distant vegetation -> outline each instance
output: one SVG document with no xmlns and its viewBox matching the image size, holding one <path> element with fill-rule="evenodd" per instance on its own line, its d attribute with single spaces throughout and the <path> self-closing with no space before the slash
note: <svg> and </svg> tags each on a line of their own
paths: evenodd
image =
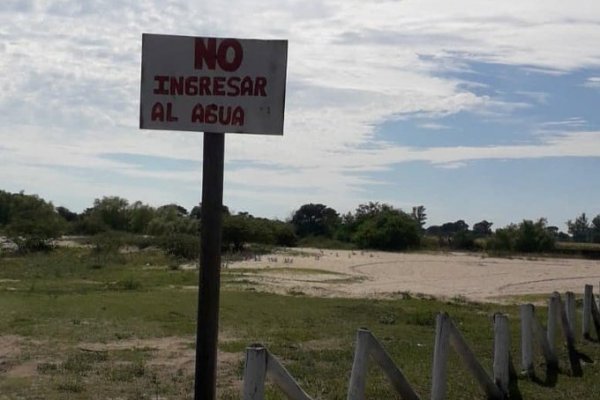
<svg viewBox="0 0 600 400">
<path fill-rule="evenodd" d="M 476 250 L 505 253 L 546 253 L 556 251 L 565 254 L 577 254 L 600 251 L 594 246 L 568 246 L 563 243 L 600 243 L 600 214 L 590 221 L 585 213 L 567 222 L 568 233 L 561 232 L 558 227 L 547 225 L 546 219 L 527 220 L 492 231 L 493 223 L 486 220 L 475 223 L 472 228 L 463 220 L 425 227 L 427 216 L 425 206 L 415 206 L 410 214 L 385 203 L 370 202 L 358 206 L 355 211 L 340 215 L 337 211 L 323 204 L 315 203 L 304 204 L 294 212 L 288 221 L 255 217 L 246 212 L 231 213 L 227 207 L 223 206 L 223 250 L 241 252 L 250 244 L 266 246 L 307 246 L 374 249 L 394 251 L 424 249 Z M 173 256 L 189 259 L 197 258 L 199 252 L 198 239 L 201 222 L 201 204 L 189 210 L 176 204 L 153 207 L 138 201 L 131 203 L 126 199 L 114 196 L 96 199 L 91 207 L 78 214 L 64 207 L 56 207 L 51 203 L 35 195 L 0 191 L 0 233 L 15 242 L 21 251 L 50 250 L 49 240 L 66 235 L 80 235 L 94 237 L 105 245 L 108 239 L 142 247 L 153 245 L 161 247 Z"/>
</svg>

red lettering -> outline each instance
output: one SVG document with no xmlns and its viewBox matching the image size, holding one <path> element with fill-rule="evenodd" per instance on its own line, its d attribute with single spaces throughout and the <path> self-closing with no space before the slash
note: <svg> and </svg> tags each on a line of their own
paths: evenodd
<svg viewBox="0 0 600 400">
<path fill-rule="evenodd" d="M 221 40 L 218 47 L 216 38 L 195 38 L 195 51 L 194 68 L 202 70 L 205 65 L 208 70 L 215 70 L 218 65 L 223 70 L 229 72 L 236 71 L 241 65 L 243 58 L 243 49 L 240 42 L 234 39 L 225 39 Z"/>
<path fill-rule="evenodd" d="M 240 90 L 239 86 L 241 78 L 237 77 L 230 77 L 227 81 L 227 85 L 229 89 L 227 92 L 227 96 L 237 96 L 240 94 Z"/>
<path fill-rule="evenodd" d="M 214 104 L 210 104 L 206 107 L 205 112 L 205 123 L 209 124 L 213 124 L 217 122 L 217 114 L 216 112 L 218 107 Z"/>
<path fill-rule="evenodd" d="M 214 124 L 218 123 L 224 125 L 242 126 L 244 123 L 244 110 L 239 106 L 234 108 L 230 106 L 218 106 L 215 104 L 210 104 L 204 107 L 199 103 L 194 106 L 191 115 L 191 123 L 197 123 Z"/>
<path fill-rule="evenodd" d="M 219 106 L 219 123 L 223 125 L 227 125 L 230 123 L 231 115 L 231 107 L 225 107 L 221 106 L 220 108 Z"/>
<path fill-rule="evenodd" d="M 167 121 L 170 122 L 174 122 L 178 121 L 178 117 L 174 116 L 173 113 L 173 107 L 172 103 L 167 103 Z"/>
<path fill-rule="evenodd" d="M 151 120 L 154 121 L 158 121 L 163 122 L 165 118 L 163 105 L 159 102 L 158 102 L 153 105 L 151 113 Z"/>
<path fill-rule="evenodd" d="M 266 93 L 265 89 L 267 84 L 267 79 L 264 77 L 256 77 L 255 82 L 254 92 L 253 95 L 255 96 L 259 96 L 266 97 Z"/>
<path fill-rule="evenodd" d="M 220 68 L 227 72 L 231 72 L 235 71 L 240 67 L 243 57 L 243 49 L 239 41 L 232 39 L 223 39 L 219 45 L 217 56 L 217 58 Z M 233 54 L 232 61 L 228 60 L 228 56 L 231 52 L 228 50 L 232 50 Z"/>
<path fill-rule="evenodd" d="M 185 94 L 189 96 L 194 96 L 198 94 L 198 88 L 196 85 L 197 81 L 198 83 L 198 78 L 194 76 L 190 77 L 185 78 Z"/>
<path fill-rule="evenodd" d="M 225 82 L 225 78 L 223 77 L 214 77 L 213 80 L 213 95 L 216 96 L 224 96 L 225 94 L 224 88 Z"/>
<path fill-rule="evenodd" d="M 241 95 L 244 96 L 252 96 L 253 92 L 253 79 L 248 76 L 246 76 L 242 79 L 241 84 Z"/>
<path fill-rule="evenodd" d="M 213 71 L 216 67 L 217 52 L 216 47 L 216 38 L 209 38 L 206 44 L 203 38 L 195 38 L 195 53 L 194 68 L 202 70 L 205 62 L 207 67 L 207 68 Z"/>
<path fill-rule="evenodd" d="M 192 113 L 191 120 L 193 123 L 198 122 L 203 123 L 204 121 L 204 110 L 201 104 L 198 104 L 193 108 Z"/>
<path fill-rule="evenodd" d="M 204 96 L 209 96 L 211 95 L 210 86 L 211 79 L 208 77 L 200 77 L 199 80 L 199 95 Z"/>
<path fill-rule="evenodd" d="M 243 126 L 244 122 L 244 111 L 241 107 L 237 106 L 233 111 L 233 113 L 231 121 L 231 125 Z"/>
<path fill-rule="evenodd" d="M 153 93 L 156 94 L 164 95 L 168 94 L 168 92 L 165 86 L 165 85 L 169 78 L 168 76 L 158 75 L 154 77 L 154 81 L 158 84 L 158 86 L 154 88 Z"/>
<path fill-rule="evenodd" d="M 169 87 L 170 91 L 170 95 L 183 95 L 184 93 L 184 78 L 182 77 L 170 77 L 170 83 Z"/>
</svg>

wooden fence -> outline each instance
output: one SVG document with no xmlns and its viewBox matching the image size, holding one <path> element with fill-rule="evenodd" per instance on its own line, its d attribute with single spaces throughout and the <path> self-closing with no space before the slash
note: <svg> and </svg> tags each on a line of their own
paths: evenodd
<svg viewBox="0 0 600 400">
<path fill-rule="evenodd" d="M 450 349 L 454 349 L 468 370 L 479 384 L 486 398 L 496 400 L 509 398 L 512 380 L 516 377 L 510 354 L 510 333 L 508 316 L 497 312 L 493 317 L 494 340 L 493 366 L 491 375 L 485 370 L 448 314 L 440 313 L 437 317 L 433 362 L 431 400 L 444 400 L 446 395 L 447 362 Z M 575 295 L 571 292 L 566 292 L 564 303 L 559 293 L 555 292 L 549 297 L 546 329 L 536 316 L 534 304 L 524 304 L 520 306 L 521 354 L 521 373 L 531 377 L 535 377 L 534 354 L 536 341 L 545 361 L 547 376 L 556 377 L 560 365 L 556 349 L 557 331 L 559 325 L 567 346 L 570 372 L 574 376 L 583 376 L 580 355 L 575 346 L 576 308 Z M 357 331 L 355 351 L 346 400 L 363 400 L 365 396 L 367 365 L 370 358 L 382 369 L 396 392 L 405 400 L 420 400 L 419 396 L 378 340 L 369 330 L 362 328 Z M 269 378 L 290 400 L 312 400 L 283 366 L 267 349 L 260 345 L 254 345 L 247 348 L 243 390 L 243 400 L 263 400 L 265 380 Z M 591 285 L 585 285 L 582 315 L 582 337 L 591 341 L 591 324 L 593 323 L 597 337 L 600 342 L 600 314 Z"/>
</svg>

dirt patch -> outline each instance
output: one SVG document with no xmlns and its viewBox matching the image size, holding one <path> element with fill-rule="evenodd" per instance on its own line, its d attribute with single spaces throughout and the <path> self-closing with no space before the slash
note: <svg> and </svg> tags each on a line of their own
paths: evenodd
<svg viewBox="0 0 600 400">
<path fill-rule="evenodd" d="M 193 375 L 195 367 L 195 359 L 194 338 L 170 337 L 164 337 L 162 338 L 136 339 L 131 339 L 105 343 L 79 343 L 78 348 L 83 351 L 106 352 L 124 350 L 143 350 L 151 352 L 151 358 L 147 361 L 147 365 L 153 367 L 160 367 L 159 370 L 172 371 L 180 371 L 185 375 Z M 217 357 L 217 366 L 220 378 L 220 385 L 227 386 L 238 386 L 237 368 L 244 354 L 238 353 L 230 353 L 219 351 Z M 220 341 L 225 341 L 229 340 L 225 334 Z"/>
<path fill-rule="evenodd" d="M 28 361 L 17 365 L 11 368 L 7 371 L 6 376 L 12 378 L 28 378 L 36 376 L 38 374 L 37 370 L 39 363 L 38 361 Z"/>
<path fill-rule="evenodd" d="M 4 336 L 0 336 L 0 372 L 7 372 L 11 370 L 14 366 L 18 364 L 18 359 L 21 354 L 21 343 L 23 339 L 21 337 L 13 335 L 6 335 Z"/>
<path fill-rule="evenodd" d="M 420 294 L 442 298 L 459 297 L 476 301 L 507 301 L 510 297 L 531 294 L 549 294 L 555 291 L 567 291 L 582 292 L 585 284 L 592 284 L 600 280 L 600 260 L 545 258 L 530 259 L 518 258 L 496 258 L 464 253 L 395 253 L 335 250 L 295 249 L 294 256 L 277 253 L 230 264 L 230 271 L 240 270 L 240 278 L 248 282 L 247 286 L 255 290 L 287 294 L 302 294 L 325 297 L 386 298 L 402 293 Z M 325 272 L 313 275 L 302 272 L 313 269 Z M 327 272 L 337 274 L 332 277 Z M 252 270 L 261 272 L 252 274 Z M 268 269 L 277 271 L 272 273 Z"/>
</svg>

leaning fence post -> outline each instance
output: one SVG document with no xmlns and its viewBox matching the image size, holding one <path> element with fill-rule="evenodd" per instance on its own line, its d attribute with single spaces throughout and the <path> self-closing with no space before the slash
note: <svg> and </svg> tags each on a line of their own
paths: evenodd
<svg viewBox="0 0 600 400">
<path fill-rule="evenodd" d="M 267 361 L 267 350 L 260 345 L 252 345 L 246 349 L 246 360 L 244 372 L 243 393 L 243 400 L 264 400 L 264 385 L 266 373 Z"/>
<path fill-rule="evenodd" d="M 554 292 L 552 296 L 549 298 L 547 322 L 547 336 L 548 342 L 553 353 L 556 354 L 556 338 L 557 318 L 559 314 L 560 299 L 558 293 Z"/>
<path fill-rule="evenodd" d="M 594 324 L 595 329 L 598 340 L 600 340 L 600 313 L 594 297 L 592 293 L 591 310 L 592 320 Z"/>
<path fill-rule="evenodd" d="M 448 315 L 444 313 L 439 313 L 436 319 L 436 332 L 433 362 L 432 381 L 432 385 L 431 400 L 444 400 L 446 396 L 446 375 L 447 361 L 449 349 L 449 336 Z"/>
<path fill-rule="evenodd" d="M 575 296 L 573 292 L 567 291 L 565 297 L 565 308 L 569 327 L 574 341 L 575 339 L 576 317 L 576 313 Z"/>
<path fill-rule="evenodd" d="M 347 400 L 363 400 L 365 396 L 366 375 L 367 369 L 367 363 L 369 354 L 370 332 L 366 329 L 362 328 L 357 331 L 356 345 L 348 392 Z"/>
<path fill-rule="evenodd" d="M 590 339 L 592 309 L 593 293 L 593 285 L 585 285 L 584 293 L 583 308 L 582 333 L 584 339 Z"/>
<path fill-rule="evenodd" d="M 464 364 L 474 377 L 485 392 L 488 398 L 496 400 L 503 399 L 504 395 L 480 364 L 462 336 L 460 332 L 450 320 L 448 320 L 447 325 L 448 325 L 450 341 L 458 354 L 463 360 Z"/>
<path fill-rule="evenodd" d="M 395 364 L 392 359 L 377 339 L 371 333 L 370 336 L 371 343 L 369 347 L 370 349 L 370 353 L 373 358 L 381 368 L 390 381 L 396 391 L 400 395 L 403 400 L 419 400 L 420 398 L 413 389 L 400 370 Z"/>
<path fill-rule="evenodd" d="M 493 368 L 494 380 L 497 386 L 500 388 L 504 395 L 508 395 L 509 391 L 509 370 L 510 356 L 509 352 L 510 348 L 510 336 L 507 316 L 497 312 L 494 316 L 494 351 Z"/>
<path fill-rule="evenodd" d="M 573 333 L 569 324 L 567 313 L 567 309 L 558 296 L 559 302 L 560 318 L 563 331 L 566 338 L 568 354 L 569 359 L 573 376 L 582 376 L 583 373 L 580 362 L 579 354 L 575 348 L 575 342 L 574 338 Z"/>
<path fill-rule="evenodd" d="M 289 400 L 311 400 L 311 397 L 307 395 L 290 374 L 276 358 L 267 351 L 267 374 L 273 381 L 284 393 Z"/>
<path fill-rule="evenodd" d="M 534 306 L 531 304 L 524 304 L 520 306 L 521 330 L 521 349 L 522 371 L 528 375 L 532 375 L 534 371 L 533 360 L 533 318 Z"/>
</svg>

